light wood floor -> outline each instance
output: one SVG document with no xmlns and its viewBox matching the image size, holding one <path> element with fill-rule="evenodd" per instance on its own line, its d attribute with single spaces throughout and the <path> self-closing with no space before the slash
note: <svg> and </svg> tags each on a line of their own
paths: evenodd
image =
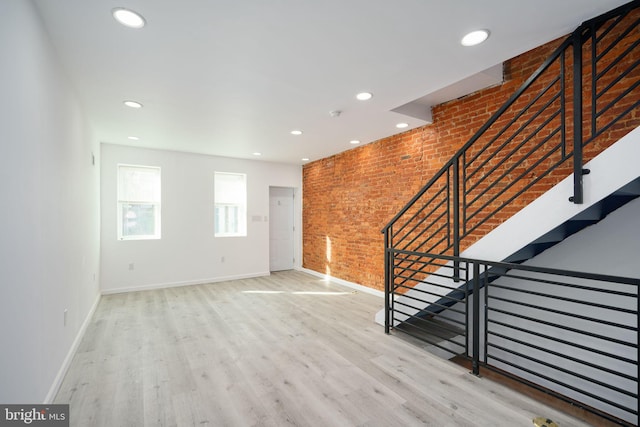
<svg viewBox="0 0 640 427">
<path fill-rule="evenodd" d="M 69 403 L 72 426 L 347 426 L 533 426 L 532 419 L 537 416 L 549 417 L 562 427 L 587 425 L 489 380 L 471 375 L 464 368 L 434 356 L 398 337 L 385 335 L 382 327 L 373 322 L 374 313 L 383 305 L 380 298 L 324 281 L 302 272 L 276 272 L 269 277 L 107 296 L 103 297 L 54 403 Z"/>
</svg>

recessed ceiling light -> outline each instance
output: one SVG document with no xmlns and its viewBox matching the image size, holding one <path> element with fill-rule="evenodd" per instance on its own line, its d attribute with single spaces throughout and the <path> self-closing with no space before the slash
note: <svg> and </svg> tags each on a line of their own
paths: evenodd
<svg viewBox="0 0 640 427">
<path fill-rule="evenodd" d="M 260 156 L 263 154 L 259 152 L 254 152 L 253 155 L 256 156 Z"/>
<path fill-rule="evenodd" d="M 396 127 L 400 129 L 407 128 L 409 126 L 408 123 L 399 123 L 395 125 L 397 126 Z"/>
<path fill-rule="evenodd" d="M 128 139 L 136 141 L 138 141 L 140 138 L 136 136 L 128 136 Z"/>
<path fill-rule="evenodd" d="M 354 144 L 358 144 L 361 142 L 358 140 L 351 140 L 350 143 L 356 145 Z"/>
<path fill-rule="evenodd" d="M 487 30 L 476 30 L 478 31 L 473 31 L 469 33 L 462 38 L 461 43 L 464 46 L 474 46 L 479 44 L 485 41 L 489 36 L 490 32 Z"/>
<path fill-rule="evenodd" d="M 301 135 L 304 133 L 300 130 L 292 130 L 290 133 L 293 135 Z"/>
<path fill-rule="evenodd" d="M 367 92 L 360 92 L 362 93 L 358 93 L 356 96 L 357 99 L 362 101 L 369 100 L 371 99 L 373 95 L 371 93 Z"/>
<path fill-rule="evenodd" d="M 125 26 L 130 28 L 139 29 L 145 26 L 146 22 L 144 18 L 141 15 L 134 11 L 119 7 L 112 10 L 112 14 L 115 19 L 121 24 Z"/>
<path fill-rule="evenodd" d="M 301 160 L 305 162 L 310 160 L 308 159 L 310 158 L 303 158 Z"/>
<path fill-rule="evenodd" d="M 129 107 L 138 109 L 143 107 L 144 106 L 140 103 L 135 101 L 133 101 L 127 100 L 129 101 L 124 101 L 124 104 Z"/>
</svg>

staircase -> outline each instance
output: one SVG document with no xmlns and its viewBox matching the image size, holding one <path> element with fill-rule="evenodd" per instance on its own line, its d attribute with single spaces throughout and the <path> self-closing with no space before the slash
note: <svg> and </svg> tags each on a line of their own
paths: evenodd
<svg viewBox="0 0 640 427">
<path fill-rule="evenodd" d="M 589 226 L 595 224 L 620 207 L 640 196 L 640 140 L 640 128 L 639 127 L 586 165 L 593 173 L 587 178 L 590 189 L 583 203 L 579 205 L 567 203 L 565 195 L 570 193 L 573 182 L 572 176 L 567 178 L 463 252 L 462 257 L 494 260 L 518 264 L 528 261 L 544 251 Z M 415 327 L 400 326 L 404 323 L 412 324 L 411 318 L 424 318 L 432 314 L 441 312 L 459 302 L 461 297 L 461 290 L 466 286 L 466 282 L 451 283 L 445 271 L 453 269 L 453 261 L 449 261 L 446 265 L 440 268 L 427 280 L 421 280 L 402 293 L 397 295 L 393 301 L 398 305 L 402 305 L 402 309 L 394 315 L 393 326 L 415 331 Z M 486 273 L 490 282 L 506 272 L 491 270 Z M 380 310 L 374 319 L 380 324 L 384 325 L 385 310 Z M 420 301 L 428 305 L 422 306 L 411 301 Z M 615 167 L 616 174 L 609 173 Z"/>
<path fill-rule="evenodd" d="M 638 425 L 638 296 L 640 273 L 631 278 L 536 266 L 536 261 L 564 241 L 599 222 L 640 195 L 640 1 L 636 0 L 581 25 L 493 116 L 382 230 L 385 237 L 385 309 L 376 315 L 376 321 L 385 325 L 385 332 L 399 331 L 426 342 L 425 348 L 444 357 L 463 356 L 471 361 L 475 375 L 483 368 L 497 371 L 622 425 Z M 629 230 L 640 238 L 640 224 Z"/>
</svg>

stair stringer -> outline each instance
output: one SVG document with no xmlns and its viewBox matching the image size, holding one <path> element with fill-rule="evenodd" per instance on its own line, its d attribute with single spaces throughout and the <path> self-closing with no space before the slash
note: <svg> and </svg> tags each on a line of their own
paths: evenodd
<svg viewBox="0 0 640 427">
<path fill-rule="evenodd" d="M 461 257 L 500 262 L 549 233 L 560 225 L 569 221 L 621 188 L 640 177 L 640 127 L 638 127 L 583 166 L 591 173 L 583 176 L 584 190 L 583 204 L 570 203 L 568 199 L 573 193 L 573 175 L 569 176 L 461 253 Z M 450 267 L 443 267 L 427 278 L 425 282 L 418 284 L 403 295 L 395 297 L 395 301 L 402 303 L 403 314 L 396 313 L 393 327 L 426 309 L 425 303 L 417 304 L 414 298 L 425 300 L 429 303 L 435 302 L 447 294 L 441 287 L 426 283 L 426 281 L 451 287 L 451 280 L 438 276 L 438 272 L 445 276 L 450 273 Z M 385 313 L 383 309 L 376 313 L 375 321 L 384 326 Z M 426 291 L 436 295 L 425 294 L 419 291 Z"/>
</svg>

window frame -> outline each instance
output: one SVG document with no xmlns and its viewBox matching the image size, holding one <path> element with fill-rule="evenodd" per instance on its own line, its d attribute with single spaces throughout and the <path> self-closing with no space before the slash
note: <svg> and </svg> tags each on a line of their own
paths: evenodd
<svg viewBox="0 0 640 427">
<path fill-rule="evenodd" d="M 157 240 L 161 239 L 161 204 L 162 178 L 161 167 L 156 166 L 125 164 L 117 164 L 116 208 L 117 239 L 121 241 L 140 240 Z M 129 200 L 121 196 L 124 190 L 122 187 L 124 178 L 120 173 L 126 169 L 144 169 L 157 171 L 158 186 L 157 191 L 157 199 L 153 198 L 149 199 L 144 198 L 139 200 Z M 124 220 L 123 209 L 125 205 L 152 206 L 154 219 L 154 232 L 150 234 L 126 235 L 124 232 Z"/>
<path fill-rule="evenodd" d="M 248 189 L 247 178 L 247 174 L 243 173 L 230 172 L 214 171 L 214 200 L 213 225 L 214 237 L 247 237 L 247 195 Z M 231 201 L 227 199 L 219 200 L 216 190 L 218 180 L 218 176 L 243 176 L 243 196 L 241 202 Z M 238 231 L 233 232 L 228 230 L 218 231 L 219 218 L 218 216 L 219 208 L 224 208 L 227 213 L 229 209 L 234 207 L 237 208 L 236 222 Z M 225 215 L 226 223 L 230 222 Z"/>
</svg>

